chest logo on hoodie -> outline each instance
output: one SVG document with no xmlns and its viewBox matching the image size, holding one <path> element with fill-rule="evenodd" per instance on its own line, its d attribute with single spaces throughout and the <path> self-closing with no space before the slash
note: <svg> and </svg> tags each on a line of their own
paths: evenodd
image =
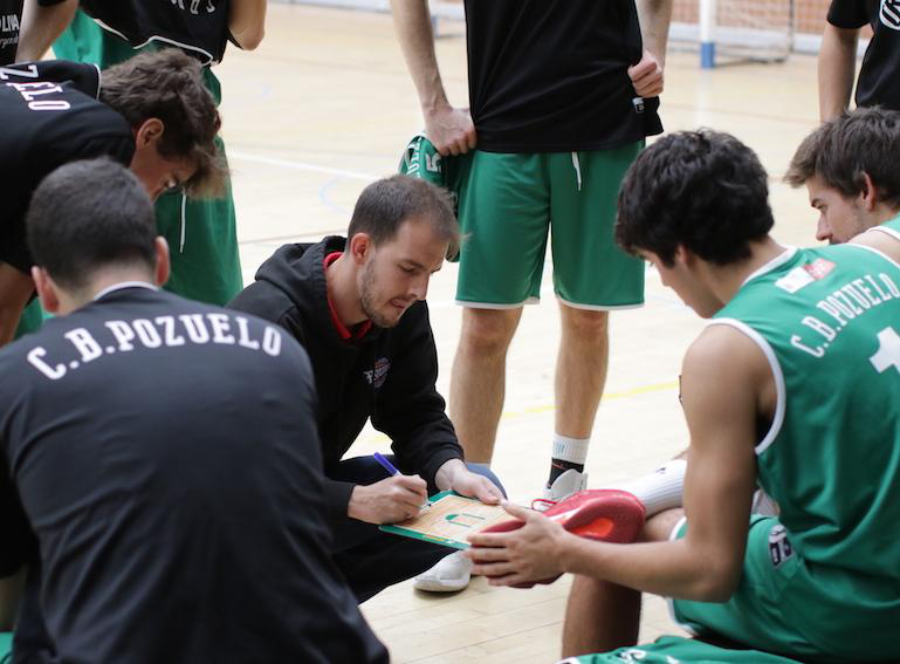
<svg viewBox="0 0 900 664">
<path fill-rule="evenodd" d="M 373 370 L 367 370 L 363 372 L 367 382 L 376 389 L 381 388 L 386 379 L 390 366 L 390 361 L 386 358 L 379 358 L 375 363 Z"/>
</svg>

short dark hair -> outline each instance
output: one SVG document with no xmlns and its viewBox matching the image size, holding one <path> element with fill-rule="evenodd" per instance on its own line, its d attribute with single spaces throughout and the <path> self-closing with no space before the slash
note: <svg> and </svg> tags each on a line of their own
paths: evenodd
<svg viewBox="0 0 900 664">
<path fill-rule="evenodd" d="M 107 267 L 140 264 L 152 271 L 156 264 L 155 239 L 157 235 L 153 204 L 141 184 L 131 171 L 107 158 L 71 162 L 55 170 L 43 180 L 34 193 L 26 218 L 28 242 L 35 264 L 45 269 L 62 288 L 76 291 L 83 289 L 97 270 Z"/>
<path fill-rule="evenodd" d="M 845 197 L 853 198 L 865 190 L 864 173 L 868 174 L 882 199 L 892 207 L 900 207 L 900 169 L 897 162 L 900 157 L 900 112 L 875 107 L 858 109 L 823 124 L 806 137 L 795 152 L 784 180 L 792 186 L 799 187 L 816 175 L 829 187 L 838 191 Z"/>
<path fill-rule="evenodd" d="M 674 133 L 661 138 L 639 155 L 625 176 L 618 198 L 618 218 L 615 231 L 618 243 L 628 252 L 636 254 L 639 249 L 655 253 L 665 265 L 672 266 L 677 247 L 681 245 L 702 259 L 718 265 L 724 266 L 750 257 L 750 242 L 764 238 L 775 223 L 768 202 L 767 174 L 755 153 L 733 136 L 707 129 Z"/>
<path fill-rule="evenodd" d="M 429 222 L 435 235 L 449 243 L 448 256 L 453 257 L 458 251 L 460 239 L 460 229 L 454 212 L 452 197 L 446 190 L 420 179 L 401 175 L 394 176 L 376 181 L 365 188 L 356 203 L 348 230 L 348 239 L 358 233 L 363 232 L 369 235 L 376 245 L 392 240 L 396 235 L 402 223 L 412 218 L 421 218 Z"/>
<path fill-rule="evenodd" d="M 164 131 L 157 148 L 163 157 L 187 159 L 196 165 L 197 171 L 186 184 L 187 192 L 193 195 L 219 194 L 223 189 L 228 176 L 225 162 L 215 142 L 221 123 L 215 100 L 204 84 L 201 66 L 197 60 L 174 48 L 166 48 L 161 51 L 142 53 L 122 63 L 104 70 L 99 99 L 124 116 L 131 126 L 135 127 L 152 118 L 159 118 L 164 123 Z"/>
</svg>

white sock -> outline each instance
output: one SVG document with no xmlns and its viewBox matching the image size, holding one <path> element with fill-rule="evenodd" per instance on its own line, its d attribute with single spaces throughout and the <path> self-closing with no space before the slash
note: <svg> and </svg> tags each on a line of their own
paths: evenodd
<svg viewBox="0 0 900 664">
<path fill-rule="evenodd" d="M 569 438 L 558 434 L 554 434 L 553 439 L 552 454 L 552 458 L 558 460 L 581 465 L 583 466 L 586 461 L 590 442 L 590 438 L 584 439 Z"/>
<path fill-rule="evenodd" d="M 647 517 L 666 510 L 682 506 L 684 478 L 687 464 L 685 459 L 674 459 L 652 473 L 624 483 L 607 487 L 629 492 L 634 495 L 644 504 Z"/>
</svg>

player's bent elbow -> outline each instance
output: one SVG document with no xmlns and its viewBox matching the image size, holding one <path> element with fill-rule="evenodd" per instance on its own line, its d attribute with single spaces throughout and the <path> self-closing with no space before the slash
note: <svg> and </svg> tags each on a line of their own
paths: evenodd
<svg viewBox="0 0 900 664">
<path fill-rule="evenodd" d="M 265 34 L 265 30 L 263 26 L 259 26 L 258 28 L 251 30 L 244 31 L 243 33 L 237 34 L 232 33 L 232 35 L 242 50 L 250 51 L 254 50 L 260 45 L 264 38 Z"/>
<path fill-rule="evenodd" d="M 728 601 L 737 590 L 741 576 L 741 570 L 739 566 L 735 569 L 730 566 L 714 565 L 705 568 L 702 575 L 696 580 L 690 600 L 714 603 L 723 603 Z"/>
</svg>

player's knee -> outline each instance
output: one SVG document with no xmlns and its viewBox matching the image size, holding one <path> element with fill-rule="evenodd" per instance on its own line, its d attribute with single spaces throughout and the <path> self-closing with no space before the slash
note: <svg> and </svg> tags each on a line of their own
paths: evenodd
<svg viewBox="0 0 900 664">
<path fill-rule="evenodd" d="M 604 338 L 607 334 L 609 317 L 608 312 L 604 311 L 581 309 L 564 306 L 562 320 L 567 332 L 583 338 L 591 339 Z"/>
<path fill-rule="evenodd" d="M 500 355 L 505 354 L 513 336 L 518 322 L 518 316 L 509 311 L 503 310 L 472 309 L 465 312 L 459 346 L 469 352 L 481 355 Z"/>
</svg>

